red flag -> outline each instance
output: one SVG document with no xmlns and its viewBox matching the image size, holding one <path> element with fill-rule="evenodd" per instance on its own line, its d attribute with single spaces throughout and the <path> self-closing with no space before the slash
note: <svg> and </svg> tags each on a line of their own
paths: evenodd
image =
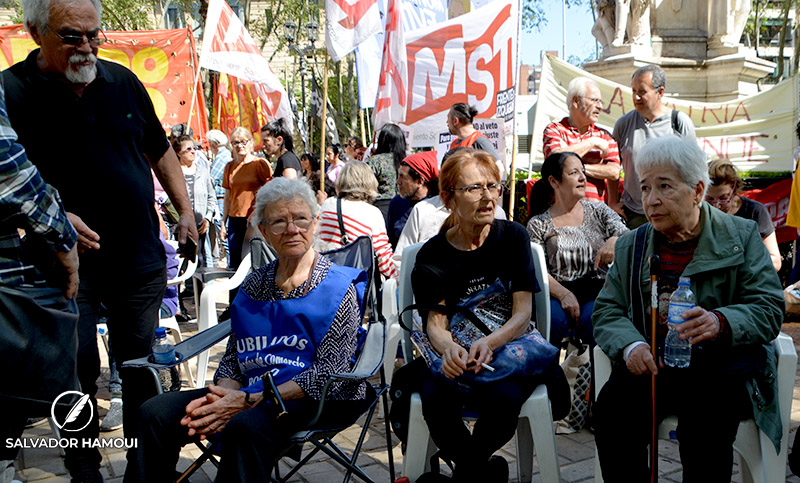
<svg viewBox="0 0 800 483">
<path fill-rule="evenodd" d="M 407 96 L 407 58 L 405 38 L 402 19 L 402 2 L 398 0 L 390 0 L 387 15 L 382 64 L 376 104 L 373 114 L 373 123 L 376 130 L 381 128 L 386 123 L 399 123 L 405 121 Z"/>
</svg>

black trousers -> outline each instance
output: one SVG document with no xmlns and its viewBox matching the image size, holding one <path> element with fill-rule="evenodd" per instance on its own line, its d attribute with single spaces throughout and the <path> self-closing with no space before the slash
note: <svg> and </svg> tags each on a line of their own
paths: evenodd
<svg viewBox="0 0 800 483">
<path fill-rule="evenodd" d="M 148 273 L 112 279 L 90 273 L 81 273 L 78 301 L 80 314 L 78 325 L 79 344 L 77 366 L 78 375 L 83 393 L 91 395 L 90 400 L 94 410 L 92 421 L 84 430 L 63 435 L 75 438 L 97 438 L 99 434 L 98 411 L 95 397 L 97 390 L 96 381 L 100 373 L 100 361 L 97 340 L 97 324 L 101 302 L 107 309 L 110 343 L 122 378 L 123 396 L 123 427 L 126 438 L 133 438 L 138 424 L 138 411 L 140 404 L 158 393 L 153 378 L 147 370 L 122 369 L 122 362 L 148 355 L 151 350 L 167 279 L 165 268 Z M 71 472 L 86 467 L 100 468 L 101 456 L 97 448 L 68 448 L 66 452 L 65 465 Z"/>
<path fill-rule="evenodd" d="M 240 412 L 229 421 L 221 433 L 212 437 L 219 445 L 220 464 L 215 482 L 265 482 L 269 480 L 277 457 L 286 446 L 291 435 L 306 426 L 316 413 L 317 402 L 308 397 L 300 399 L 285 401 L 287 413 L 278 420 L 272 407 L 262 405 Z M 208 394 L 207 388 L 188 391 L 165 393 L 148 401 L 142 406 L 137 448 L 132 459 L 130 453 L 124 482 L 154 483 L 174 481 L 176 465 L 178 461 L 181 447 L 193 441 L 180 421 L 185 414 L 185 408 L 191 401 Z M 367 399 L 360 401 L 327 401 L 320 425 L 326 425 L 341 421 L 345 425 L 356 420 L 374 397 L 374 391 L 369 386 Z"/>
<path fill-rule="evenodd" d="M 656 385 L 656 414 L 659 422 L 668 415 L 677 415 L 679 423 L 677 431 L 684 482 L 730 482 L 733 459 L 732 445 L 736 437 L 739 422 L 752 417 L 752 406 L 745 385 L 745 377 L 720 370 L 697 368 L 692 366 L 686 369 L 660 368 Z M 607 482 L 623 481 L 644 482 L 649 481 L 648 451 L 651 419 L 650 375 L 635 376 L 624 368 L 617 368 L 603 387 L 593 408 L 595 436 L 603 478 Z"/>
<path fill-rule="evenodd" d="M 509 441 L 515 433 L 521 408 L 541 380 L 535 377 L 512 377 L 489 384 L 473 386 L 468 393 L 461 392 L 454 385 L 426 370 L 420 394 L 422 402 L 423 415 L 428 426 L 432 438 L 444 457 L 454 462 L 459 473 L 468 474 L 482 471 L 483 466 L 493 454 Z M 465 409 L 478 415 L 471 435 L 462 418 Z"/>
</svg>

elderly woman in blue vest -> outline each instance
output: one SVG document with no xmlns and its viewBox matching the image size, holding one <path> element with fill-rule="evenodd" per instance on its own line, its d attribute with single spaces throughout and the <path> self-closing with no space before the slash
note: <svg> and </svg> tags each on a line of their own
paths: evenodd
<svg viewBox="0 0 800 483">
<path fill-rule="evenodd" d="M 674 413 L 678 418 L 678 437 L 684 482 L 731 482 L 733 447 L 739 421 L 753 417 L 761 430 L 777 445 L 780 439 L 781 423 L 777 407 L 775 372 L 775 357 L 769 342 L 779 334 L 783 316 L 782 289 L 755 222 L 726 214 L 703 201 L 709 180 L 704 154 L 694 142 L 670 137 L 650 140 L 634 161 L 641 183 L 643 207 L 649 223 L 621 237 L 616 242 L 614 262 L 593 308 L 594 339 L 615 364 L 610 379 L 600 392 L 594 410 L 595 435 L 604 481 L 646 481 L 649 475 L 646 447 L 649 443 L 651 374 L 656 374 L 657 418 Z M 679 277 L 689 277 L 697 305 L 678 313 L 680 338 L 691 342 L 691 363 L 685 368 L 665 366 L 662 347 L 666 336 L 670 294 L 676 289 Z M 650 315 L 651 297 L 649 255 L 660 256 L 657 296 L 659 321 L 655 339 L 658 349 L 657 361 L 651 356 Z"/>
<path fill-rule="evenodd" d="M 169 393 L 153 398 L 142 407 L 142 418 L 135 461 L 129 461 L 126 481 L 156 482 L 173 481 L 180 448 L 198 435 L 203 439 L 213 436 L 220 438 L 221 459 L 217 481 L 268 481 L 278 454 L 291 434 L 305 426 L 314 416 L 324 383 L 331 374 L 350 371 L 356 349 L 365 276 L 363 271 L 334 265 L 311 248 L 317 226 L 318 206 L 312 189 L 302 180 L 276 178 L 258 191 L 252 222 L 278 254 L 276 261 L 251 273 L 245 280 L 232 306 L 231 315 L 233 332 L 212 384 L 206 389 Z M 369 387 L 364 382 L 335 382 L 329 390 L 323 419 L 347 424 L 355 420 L 367 404 Z M 272 372 L 288 413 L 278 420 L 274 406 L 262 404 L 263 376 L 268 371 Z"/>
</svg>

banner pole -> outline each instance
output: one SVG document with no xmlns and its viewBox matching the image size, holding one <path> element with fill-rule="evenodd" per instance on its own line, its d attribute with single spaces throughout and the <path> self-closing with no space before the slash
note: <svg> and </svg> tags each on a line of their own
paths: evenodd
<svg viewBox="0 0 800 483">
<path fill-rule="evenodd" d="M 190 109 L 186 124 L 190 126 L 192 116 L 194 112 L 195 103 L 197 98 L 197 86 L 201 67 L 194 48 L 194 42 L 191 42 L 192 46 L 192 61 L 197 63 L 197 67 L 194 71 L 194 76 L 193 80 L 192 97 L 190 105 Z M 201 130 L 199 114 L 199 108 L 198 110 L 198 130 Z M 191 37 L 193 33 L 187 28 L 188 35 Z"/>
<path fill-rule="evenodd" d="M 326 49 L 325 54 L 325 63 L 323 81 L 324 81 L 322 114 L 321 119 L 321 143 L 320 166 L 321 171 L 320 182 L 320 190 L 325 191 L 324 185 L 325 183 L 325 163 L 326 141 L 327 114 L 328 86 L 329 85 L 328 78 L 328 53 Z"/>
<path fill-rule="evenodd" d="M 516 183 L 515 174 L 515 165 L 516 151 L 517 137 L 516 130 L 515 128 L 512 138 L 512 148 L 510 170 L 509 176 L 510 182 L 510 192 L 508 217 L 511 222 L 515 220 L 514 212 Z"/>
<path fill-rule="evenodd" d="M 360 120 L 360 130 L 362 142 L 366 140 L 366 130 L 365 125 L 364 110 L 360 108 L 359 112 Z"/>
</svg>

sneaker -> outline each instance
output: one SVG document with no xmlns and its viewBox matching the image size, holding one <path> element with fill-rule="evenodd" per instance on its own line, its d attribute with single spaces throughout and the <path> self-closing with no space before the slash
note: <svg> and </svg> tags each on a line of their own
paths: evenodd
<svg viewBox="0 0 800 483">
<path fill-rule="evenodd" d="M 107 432 L 117 430 L 123 426 L 123 405 L 121 400 L 113 399 L 111 401 L 110 407 L 106 415 L 103 419 L 99 428 L 101 432 Z"/>
</svg>

